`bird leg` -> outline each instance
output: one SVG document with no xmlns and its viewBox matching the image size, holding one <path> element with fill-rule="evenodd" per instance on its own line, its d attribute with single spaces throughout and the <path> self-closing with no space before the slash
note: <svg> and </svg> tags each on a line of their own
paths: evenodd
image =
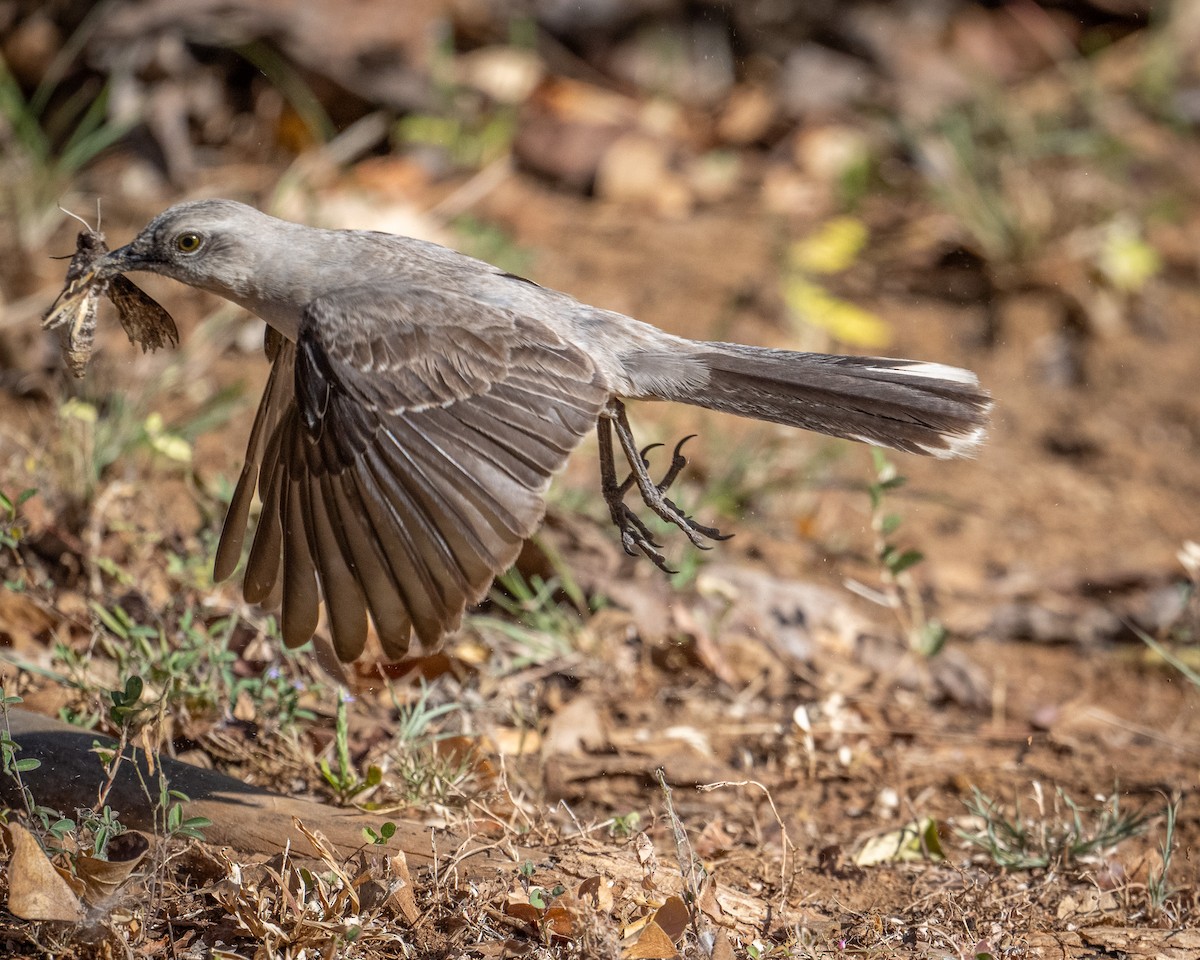
<svg viewBox="0 0 1200 960">
<path fill-rule="evenodd" d="M 638 451 L 623 403 L 612 398 L 598 421 L 598 433 L 602 492 L 614 523 L 620 532 L 624 551 L 634 557 L 639 550 L 665 572 L 673 573 L 667 565 L 650 530 L 624 501 L 625 494 L 635 485 L 642 500 L 656 515 L 680 528 L 692 544 L 702 549 L 710 549 L 704 541 L 729 539 L 715 528 L 702 525 L 684 513 L 666 494 L 688 461 L 681 451 L 690 436 L 683 438 L 675 447 L 670 465 L 657 484 L 649 475 L 646 455 L 657 443 Z M 612 437 L 614 429 L 631 472 L 623 482 L 618 483 Z"/>
</svg>

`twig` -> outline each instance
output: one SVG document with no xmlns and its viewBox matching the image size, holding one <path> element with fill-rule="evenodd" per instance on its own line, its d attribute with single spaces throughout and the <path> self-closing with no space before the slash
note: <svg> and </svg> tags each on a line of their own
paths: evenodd
<svg viewBox="0 0 1200 960">
<path fill-rule="evenodd" d="M 673 805 L 672 791 L 666 780 L 664 768 L 660 767 L 655 771 L 655 777 L 663 793 L 675 845 L 677 858 L 685 888 L 685 902 L 688 908 L 694 934 L 699 939 L 698 919 L 700 894 L 707 872 L 693 851 L 687 836 L 686 830 Z"/>
<path fill-rule="evenodd" d="M 698 785 L 697 789 L 703 793 L 726 787 L 756 787 L 763 792 L 781 832 L 782 842 L 780 911 L 785 908 L 795 870 L 796 860 L 796 848 L 773 800 L 770 790 L 761 782 L 750 779 L 737 781 L 721 781 Z M 788 856 L 791 851 L 791 874 L 788 873 Z"/>
</svg>

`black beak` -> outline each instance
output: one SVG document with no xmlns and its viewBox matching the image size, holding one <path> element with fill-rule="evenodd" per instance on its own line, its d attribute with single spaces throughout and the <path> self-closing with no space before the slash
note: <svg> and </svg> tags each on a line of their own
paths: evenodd
<svg viewBox="0 0 1200 960">
<path fill-rule="evenodd" d="M 134 250 L 132 244 L 129 244 L 107 253 L 94 265 L 94 272 L 102 277 L 109 277 L 132 271 L 147 269 L 149 262 L 143 255 Z"/>
</svg>

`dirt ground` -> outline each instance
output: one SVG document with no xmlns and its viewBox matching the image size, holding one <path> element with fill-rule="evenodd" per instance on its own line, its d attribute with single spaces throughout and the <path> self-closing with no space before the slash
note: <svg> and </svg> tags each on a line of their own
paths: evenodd
<svg viewBox="0 0 1200 960">
<path fill-rule="evenodd" d="M 601 957 L 936 956 L 973 957 L 1198 956 L 1200 690 L 1142 638 L 1164 644 L 1185 670 L 1196 665 L 1198 571 L 1179 556 L 1200 534 L 1200 339 L 1196 335 L 1200 206 L 1187 184 L 1198 150 L 1190 133 L 1164 128 L 1152 187 L 1177 190 L 1175 214 L 1146 228 L 1164 263 L 1150 284 L 1100 302 L 1103 282 L 1062 257 L 1067 242 L 987 267 L 983 295 L 962 297 L 953 252 L 964 238 L 910 173 L 868 193 L 853 213 L 871 229 L 866 249 L 829 287 L 884 320 L 890 338 L 880 352 L 972 368 L 997 401 L 987 446 L 968 462 L 889 457 L 908 482 L 885 497 L 903 523 L 891 537 L 925 556 L 893 586 L 880 565 L 868 488 L 877 470 L 868 449 L 687 408 L 638 406 L 631 413 L 644 443 L 695 434 L 680 496 L 694 514 L 736 535 L 702 556 L 670 542 L 674 579 L 622 555 L 599 501 L 594 440 L 584 444 L 555 486 L 547 528 L 509 581 L 442 653 L 387 667 L 364 661 L 331 678 L 310 651 L 285 656 L 267 618 L 209 579 L 214 539 L 265 373 L 255 322 L 201 294 L 152 279 L 143 285 L 179 322 L 182 352 L 141 356 L 106 314 L 88 379 L 70 383 L 35 314 L 4 323 L 0 493 L 37 492 L 5 519 L 0 604 L 3 691 L 26 708 L 329 810 L 361 810 L 361 825 L 405 824 L 392 842 L 317 850 L 304 867 L 238 846 L 235 821 L 187 832 L 153 819 L 151 855 L 101 896 L 76 883 L 82 912 L 75 921 L 0 914 L 2 956 L 594 956 Z M 496 231 L 529 278 L 682 335 L 804 349 L 864 351 L 797 322 L 782 293 L 790 246 L 814 227 L 771 208 L 756 185 L 678 217 L 576 192 L 515 169 L 470 203 L 470 218 Z M 0 268 L 10 304 L 52 301 L 64 269 L 43 254 L 69 251 L 76 225 L 64 222 L 37 252 Z M 97 836 L 92 780 L 56 805 L 78 828 L 49 850 L 64 871 Z M 269 203 L 262 166 L 212 163 L 200 192 Z M 103 227 L 115 244 L 176 196 L 114 198 Z M 430 211 L 463 188 L 464 177 L 417 182 L 397 208 Z M 47 827 L 18 791 L 6 759 L 6 822 Z M 945 646 L 930 656 L 914 650 L 905 629 L 933 619 L 945 625 Z M 136 160 L 119 151 L 80 177 L 84 194 Z M 313 192 L 319 206 L 364 180 L 345 173 Z M 113 711 L 133 674 L 146 683 L 136 712 Z M 12 898 L 22 874 L 13 838 L 0 886 Z M 482 868 L 454 856 L 466 838 L 487 848 Z M 441 223 L 446 240 L 473 249 L 474 231 Z M 405 851 L 408 872 L 373 855 Z M 339 757 L 338 709 L 350 724 Z M 94 761 L 99 790 L 113 778 Z"/>
</svg>

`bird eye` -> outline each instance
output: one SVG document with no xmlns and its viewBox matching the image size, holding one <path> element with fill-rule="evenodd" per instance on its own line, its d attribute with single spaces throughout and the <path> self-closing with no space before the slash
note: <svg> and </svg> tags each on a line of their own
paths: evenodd
<svg viewBox="0 0 1200 960">
<path fill-rule="evenodd" d="M 175 240 L 175 245 L 178 250 L 184 253 L 194 253 L 202 246 L 202 239 L 199 234 L 192 232 L 186 232 L 179 235 Z"/>
</svg>

